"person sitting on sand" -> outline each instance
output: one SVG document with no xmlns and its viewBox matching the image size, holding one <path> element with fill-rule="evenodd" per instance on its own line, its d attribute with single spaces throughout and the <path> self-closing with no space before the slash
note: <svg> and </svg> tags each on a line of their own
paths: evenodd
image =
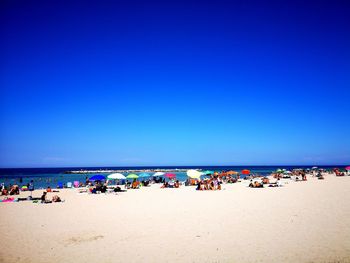
<svg viewBox="0 0 350 263">
<path fill-rule="evenodd" d="M 174 179 L 171 179 L 168 183 L 168 187 L 170 188 L 174 188 L 175 183 Z"/>
<path fill-rule="evenodd" d="M 101 186 L 101 193 L 106 193 L 107 189 L 107 183 L 103 184 L 103 186 Z"/>
<path fill-rule="evenodd" d="M 180 186 L 179 180 L 177 180 L 174 185 L 175 188 L 179 188 Z"/>
<path fill-rule="evenodd" d="M 204 180 L 204 182 L 202 179 L 201 186 L 201 190 L 208 190 L 209 189 L 208 184 L 208 180 Z"/>
<path fill-rule="evenodd" d="M 58 195 L 54 195 L 52 198 L 52 202 L 61 202 L 61 200 L 59 196 Z"/>
<path fill-rule="evenodd" d="M 41 203 L 51 203 L 52 201 L 47 200 L 46 197 L 47 192 L 43 192 L 42 196 L 41 197 Z"/>
<path fill-rule="evenodd" d="M 265 184 L 269 184 L 269 179 L 266 177 L 265 176 L 262 180 L 262 183 Z"/>
<path fill-rule="evenodd" d="M 19 186 L 18 185 L 14 185 L 12 186 L 11 186 L 9 194 L 12 195 L 19 195 Z"/>
<path fill-rule="evenodd" d="M 215 190 L 214 183 L 214 181 L 212 180 L 208 182 L 208 190 Z"/>
<path fill-rule="evenodd" d="M 217 190 L 221 190 L 221 184 L 223 183 L 218 180 L 217 185 Z"/>
<path fill-rule="evenodd" d="M 8 191 L 6 186 L 4 186 L 2 190 L 1 194 L 7 196 L 8 195 Z"/>
<path fill-rule="evenodd" d="M 196 191 L 197 190 L 201 190 L 201 184 L 199 180 L 197 183 Z"/>
<path fill-rule="evenodd" d="M 257 181 L 255 181 L 254 186 L 256 188 L 263 188 L 263 184 Z"/>
<path fill-rule="evenodd" d="M 162 186 L 160 187 L 163 188 L 167 188 L 168 186 L 168 182 L 164 182 Z"/>
<path fill-rule="evenodd" d="M 52 190 L 50 186 L 48 186 L 46 190 L 46 192 L 52 192 Z"/>
<path fill-rule="evenodd" d="M 300 175 L 302 176 L 302 181 L 307 181 L 307 178 L 305 173 L 304 172 Z"/>
<path fill-rule="evenodd" d="M 132 187 L 130 188 L 134 189 L 138 189 L 139 187 L 139 183 L 138 180 L 137 182 L 135 178 L 132 184 Z"/>
<path fill-rule="evenodd" d="M 281 181 L 279 178 L 276 183 L 276 184 L 278 187 L 282 187 L 283 186 Z"/>
</svg>

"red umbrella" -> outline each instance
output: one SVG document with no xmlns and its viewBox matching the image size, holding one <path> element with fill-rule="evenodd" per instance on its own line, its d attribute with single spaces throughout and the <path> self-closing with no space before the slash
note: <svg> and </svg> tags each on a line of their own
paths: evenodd
<svg viewBox="0 0 350 263">
<path fill-rule="evenodd" d="M 244 171 L 243 169 L 241 173 L 245 175 L 246 175 L 250 174 L 250 170 L 245 169 Z"/>
<path fill-rule="evenodd" d="M 176 176 L 176 174 L 172 173 L 167 173 L 163 176 L 170 178 L 175 178 Z"/>
</svg>

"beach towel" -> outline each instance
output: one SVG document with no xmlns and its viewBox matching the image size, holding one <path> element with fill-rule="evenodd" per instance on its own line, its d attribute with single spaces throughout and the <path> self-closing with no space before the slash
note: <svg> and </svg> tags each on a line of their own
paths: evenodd
<svg viewBox="0 0 350 263">
<path fill-rule="evenodd" d="M 14 202 L 14 198 L 6 198 L 2 200 L 3 203 L 8 202 Z"/>
</svg>

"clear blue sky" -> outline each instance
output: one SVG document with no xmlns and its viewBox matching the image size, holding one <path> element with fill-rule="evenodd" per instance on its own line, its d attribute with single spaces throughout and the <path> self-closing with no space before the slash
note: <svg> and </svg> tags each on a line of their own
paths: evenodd
<svg viewBox="0 0 350 263">
<path fill-rule="evenodd" d="M 1 2 L 0 80 L 1 92 L 0 167 L 112 166 L 147 165 L 214 165 L 313 164 L 350 164 L 350 5 L 343 1 L 184 1 L 17 1 L 7 0 Z"/>
</svg>

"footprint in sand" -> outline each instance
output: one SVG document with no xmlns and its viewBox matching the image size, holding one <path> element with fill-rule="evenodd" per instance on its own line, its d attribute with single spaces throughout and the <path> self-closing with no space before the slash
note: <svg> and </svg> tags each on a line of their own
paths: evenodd
<svg viewBox="0 0 350 263">
<path fill-rule="evenodd" d="M 72 237 L 65 241 L 66 245 L 74 245 L 86 242 L 96 241 L 97 240 L 102 239 L 105 237 L 102 235 L 95 235 L 97 236 L 85 237 Z"/>
</svg>

